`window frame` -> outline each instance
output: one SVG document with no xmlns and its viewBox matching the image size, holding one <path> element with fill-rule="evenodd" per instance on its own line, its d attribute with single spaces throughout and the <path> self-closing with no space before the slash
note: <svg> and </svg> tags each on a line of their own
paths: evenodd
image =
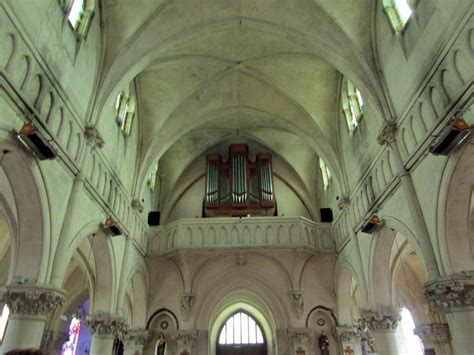
<svg viewBox="0 0 474 355">
<path fill-rule="evenodd" d="M 403 35 L 407 28 L 409 23 L 413 16 L 416 4 L 416 1 L 412 2 L 408 0 L 401 0 L 406 2 L 406 7 L 407 5 L 411 12 L 409 16 L 405 22 L 401 13 L 401 12 L 396 2 L 400 0 L 384 0 L 383 4 L 384 10 L 390 23 L 392 29 L 396 34 Z"/>
<path fill-rule="evenodd" d="M 344 79 L 342 88 L 341 93 L 341 105 L 346 122 L 349 133 L 351 135 L 355 132 L 360 123 L 363 119 L 364 115 L 364 108 L 365 104 L 362 93 L 350 80 Z"/>
<path fill-rule="evenodd" d="M 115 121 L 124 136 L 129 136 L 131 132 L 131 128 L 135 114 L 135 109 L 132 107 L 130 95 L 123 90 L 122 90 L 117 97 L 115 103 Z"/>
<path fill-rule="evenodd" d="M 63 7 L 65 16 L 65 20 L 68 26 L 72 31 L 75 35 L 77 40 L 85 39 L 89 31 L 94 14 L 94 0 L 63 0 Z M 81 1 L 82 3 L 81 10 L 76 22 L 73 24 L 70 20 L 71 12 L 73 8 L 76 1 Z"/>
<path fill-rule="evenodd" d="M 332 175 L 329 168 L 325 162 L 322 158 L 319 158 L 319 165 L 323 182 L 323 187 L 324 191 L 327 191 L 332 181 Z"/>
<path fill-rule="evenodd" d="M 267 346 L 267 342 L 264 330 L 259 321 L 249 313 L 241 309 L 239 309 L 231 314 L 225 321 L 221 326 L 217 334 L 217 347 L 246 346 Z M 256 326 L 256 330 L 259 330 L 262 336 L 263 342 L 259 343 L 257 339 L 258 337 L 256 332 L 256 342 L 254 343 L 243 343 L 242 341 L 239 343 L 223 343 L 225 344 L 220 343 L 220 338 L 223 331 L 226 327 L 227 323 L 238 314 L 244 314 L 248 316 L 248 318 L 254 321 Z M 241 338 L 242 340 L 242 335 Z"/>
</svg>

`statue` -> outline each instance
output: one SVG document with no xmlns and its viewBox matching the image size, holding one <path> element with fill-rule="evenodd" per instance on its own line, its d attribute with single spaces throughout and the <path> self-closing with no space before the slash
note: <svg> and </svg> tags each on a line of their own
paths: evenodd
<svg viewBox="0 0 474 355">
<path fill-rule="evenodd" d="M 159 337 L 157 342 L 156 355 L 165 355 L 166 341 L 164 337 L 163 333 L 160 333 Z"/>
<path fill-rule="evenodd" d="M 329 340 L 324 331 L 322 331 L 320 336 L 319 339 L 319 347 L 321 351 L 320 354 L 323 355 L 329 355 Z"/>
</svg>

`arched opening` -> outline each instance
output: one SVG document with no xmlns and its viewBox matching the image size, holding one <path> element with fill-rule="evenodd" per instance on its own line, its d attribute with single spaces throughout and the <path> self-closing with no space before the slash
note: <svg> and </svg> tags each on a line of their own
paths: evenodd
<svg viewBox="0 0 474 355">
<path fill-rule="evenodd" d="M 242 310 L 239 310 L 232 315 L 231 315 L 220 329 L 216 346 L 217 351 L 217 355 L 226 355 L 230 354 L 235 355 L 241 354 L 258 355 L 262 355 L 267 354 L 266 340 L 264 334 L 258 321 L 253 318 L 250 314 Z"/>
</svg>

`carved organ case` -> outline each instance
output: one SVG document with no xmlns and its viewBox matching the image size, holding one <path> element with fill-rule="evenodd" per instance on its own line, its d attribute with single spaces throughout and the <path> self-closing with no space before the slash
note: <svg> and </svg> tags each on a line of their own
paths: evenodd
<svg viewBox="0 0 474 355">
<path fill-rule="evenodd" d="M 206 193 L 204 201 L 204 217 L 227 216 L 244 216 L 248 215 L 259 216 L 272 216 L 276 214 L 276 203 L 273 184 L 272 169 L 272 158 L 270 153 L 261 153 L 257 155 L 255 162 L 250 161 L 248 146 L 244 144 L 234 144 L 229 146 L 229 158 L 228 162 L 223 162 L 221 156 L 217 154 L 211 154 L 206 157 Z"/>
</svg>

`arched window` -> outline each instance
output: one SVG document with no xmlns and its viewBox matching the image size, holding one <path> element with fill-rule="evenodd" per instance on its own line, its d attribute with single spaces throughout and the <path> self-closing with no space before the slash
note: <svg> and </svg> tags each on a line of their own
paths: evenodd
<svg viewBox="0 0 474 355">
<path fill-rule="evenodd" d="M 405 0 L 384 0 L 384 8 L 390 21 L 393 28 L 396 33 L 402 33 L 406 26 L 412 14 L 413 1 Z"/>
<path fill-rule="evenodd" d="M 67 18 L 69 23 L 72 28 L 78 35 L 83 36 L 86 32 L 89 26 L 90 21 L 92 17 L 92 5 L 91 0 L 70 0 L 67 4 Z"/>
<path fill-rule="evenodd" d="M 5 334 L 6 328 L 8 321 L 10 313 L 10 311 L 7 305 L 4 305 L 0 318 L 0 345 L 3 341 L 3 338 Z"/>
<path fill-rule="evenodd" d="M 401 329 L 406 347 L 409 351 L 410 355 L 423 355 L 424 351 L 423 350 L 423 346 L 420 338 L 414 334 L 415 324 L 410 311 L 404 307 L 401 311 Z"/>
<path fill-rule="evenodd" d="M 130 135 L 131 127 L 135 112 L 133 103 L 129 96 L 127 92 L 123 91 L 117 96 L 115 107 L 115 119 L 117 124 L 121 130 L 124 135 Z"/>
<path fill-rule="evenodd" d="M 265 344 L 265 340 L 261 329 L 259 325 L 251 316 L 246 313 L 239 311 L 229 318 L 221 330 L 218 339 L 218 345 L 242 345 Z"/>
<path fill-rule="evenodd" d="M 324 190 L 327 190 L 331 182 L 332 178 L 331 172 L 330 171 L 323 159 L 320 158 L 319 161 L 320 168 L 322 176 Z"/>
<path fill-rule="evenodd" d="M 348 128 L 350 133 L 354 132 L 359 124 L 363 117 L 364 111 L 364 103 L 362 95 L 359 89 L 355 87 L 353 83 L 346 79 L 343 89 L 341 91 L 341 96 L 342 106 L 346 120 Z"/>
<path fill-rule="evenodd" d="M 149 188 L 151 192 L 154 192 L 155 190 L 156 184 L 156 180 L 158 168 L 158 163 L 156 163 L 153 167 L 148 180 L 147 183 Z"/>
</svg>

